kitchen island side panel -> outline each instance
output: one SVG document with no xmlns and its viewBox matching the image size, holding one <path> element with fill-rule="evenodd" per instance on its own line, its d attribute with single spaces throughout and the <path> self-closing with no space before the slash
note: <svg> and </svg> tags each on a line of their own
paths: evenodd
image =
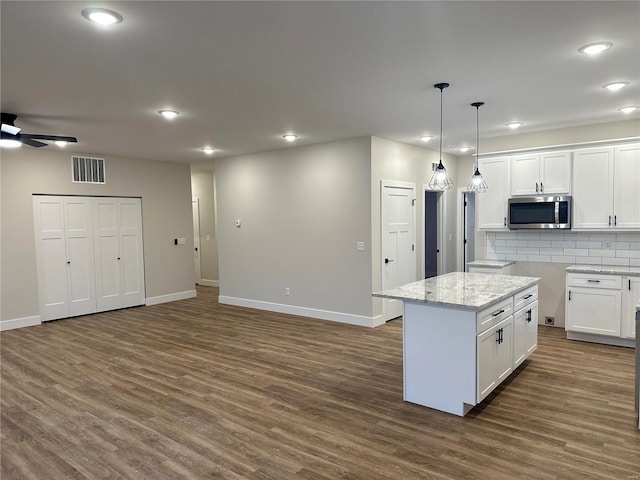
<svg viewBox="0 0 640 480">
<path fill-rule="evenodd" d="M 404 400 L 410 402 L 444 411 L 455 415 L 464 416 L 476 403 L 476 311 L 433 306 L 416 302 L 404 301 L 403 331 Z"/>
</svg>

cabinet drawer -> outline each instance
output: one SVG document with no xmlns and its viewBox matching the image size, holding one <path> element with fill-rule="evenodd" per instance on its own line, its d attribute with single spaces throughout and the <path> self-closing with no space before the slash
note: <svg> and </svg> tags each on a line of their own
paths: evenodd
<svg viewBox="0 0 640 480">
<path fill-rule="evenodd" d="M 518 293 L 514 297 L 514 311 L 518 312 L 517 311 L 525 307 L 534 302 L 538 299 L 538 289 L 537 284 L 524 290 Z"/>
<path fill-rule="evenodd" d="M 492 326 L 511 315 L 513 311 L 513 297 L 508 297 L 510 298 L 501 301 L 477 313 L 477 333 L 481 333 Z"/>
<path fill-rule="evenodd" d="M 573 273 L 568 273 L 567 280 L 567 285 L 571 287 L 603 288 L 606 289 L 621 289 L 622 285 L 622 280 L 621 276 L 615 275 L 589 274 Z"/>
</svg>

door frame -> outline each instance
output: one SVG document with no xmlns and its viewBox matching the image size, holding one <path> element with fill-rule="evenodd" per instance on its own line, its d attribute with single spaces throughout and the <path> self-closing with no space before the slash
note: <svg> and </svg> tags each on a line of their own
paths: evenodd
<svg viewBox="0 0 640 480">
<path fill-rule="evenodd" d="M 417 192 L 417 187 L 416 183 L 391 180 L 381 180 L 380 185 L 380 255 L 379 259 L 380 265 L 380 284 L 383 289 L 385 288 L 384 251 L 383 245 L 384 239 L 384 189 L 387 187 L 392 187 L 412 189 L 415 197 Z M 416 210 L 418 199 L 414 198 L 411 218 L 413 234 L 412 243 L 417 247 Z M 390 300 L 386 299 L 382 299 L 382 317 L 384 322 L 388 321 L 387 315 L 388 303 Z M 425 269 L 423 264 L 422 270 Z"/>
<path fill-rule="evenodd" d="M 447 223 L 443 220 L 446 219 L 446 196 L 444 191 L 430 189 L 428 184 L 422 184 L 422 189 L 421 200 L 422 210 L 420 230 L 422 239 L 420 251 L 421 278 L 424 279 L 425 275 L 425 259 L 426 255 L 424 251 L 424 243 L 426 223 L 426 212 L 424 206 L 424 196 L 426 192 L 438 194 L 437 201 L 437 207 L 438 215 L 436 228 L 438 232 L 437 239 L 439 253 L 437 259 L 437 275 L 443 274 L 446 265 L 445 261 L 446 257 L 446 238 L 443 226 Z"/>
<path fill-rule="evenodd" d="M 468 192 L 466 188 L 458 188 L 457 197 L 457 225 L 456 230 L 457 234 L 456 251 L 456 257 L 457 271 L 464 272 L 466 271 L 466 266 L 464 263 L 464 233 L 466 228 L 464 210 L 465 194 L 474 193 L 475 199 L 475 204 L 474 215 L 477 221 L 476 210 L 477 212 L 477 195 L 473 192 Z M 474 249 L 477 242 L 478 241 L 477 228 L 475 228 L 474 235 Z M 475 257 L 475 251 L 474 253 L 474 259 Z"/>
<path fill-rule="evenodd" d="M 200 218 L 199 197 L 192 197 L 192 222 L 194 234 L 194 256 L 197 248 L 197 267 L 194 258 L 194 276 L 195 284 L 199 284 L 202 280 L 202 265 L 201 256 L 200 233 Z M 195 231 L 197 226 L 197 232 Z"/>
</svg>

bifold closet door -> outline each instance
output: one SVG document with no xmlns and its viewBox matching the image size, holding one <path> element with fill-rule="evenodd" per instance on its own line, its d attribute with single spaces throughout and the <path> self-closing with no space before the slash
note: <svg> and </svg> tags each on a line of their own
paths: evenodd
<svg viewBox="0 0 640 480">
<path fill-rule="evenodd" d="M 85 197 L 33 196 L 33 203 L 41 321 L 92 313 L 96 311 L 95 281 L 92 213 L 91 200 Z"/>
<path fill-rule="evenodd" d="M 93 216 L 95 229 L 94 242 L 96 265 L 97 312 L 145 304 L 144 281 L 144 269 L 142 231 L 141 202 L 140 198 L 117 198 L 105 197 L 93 199 Z"/>
</svg>

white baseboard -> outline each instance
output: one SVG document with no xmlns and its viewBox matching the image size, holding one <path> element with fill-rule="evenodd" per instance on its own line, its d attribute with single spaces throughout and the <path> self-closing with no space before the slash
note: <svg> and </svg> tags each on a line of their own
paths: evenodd
<svg viewBox="0 0 640 480">
<path fill-rule="evenodd" d="M 581 332 L 567 331 L 566 334 L 567 339 L 610 345 L 635 348 L 636 344 L 635 339 L 628 339 L 617 337 L 606 336 L 604 335 L 590 334 Z"/>
<path fill-rule="evenodd" d="M 222 304 L 245 307 L 307 317 L 324 320 L 332 321 L 354 325 L 370 327 L 374 327 L 384 323 L 381 316 L 377 317 L 370 317 L 316 309 L 268 302 L 227 296 L 218 296 L 218 302 Z"/>
<path fill-rule="evenodd" d="M 219 287 L 219 280 L 213 280 L 205 279 L 201 279 L 198 283 L 199 285 L 213 287 Z"/>
<path fill-rule="evenodd" d="M 164 295 L 153 297 L 147 297 L 145 301 L 145 305 L 149 306 L 164 303 L 170 302 L 192 298 L 197 296 L 196 290 L 190 290 L 188 291 L 180 292 Z"/>
<path fill-rule="evenodd" d="M 2 331 L 20 328 L 38 325 L 42 324 L 41 323 L 41 318 L 38 314 L 38 316 L 34 316 L 15 319 L 4 320 L 0 321 L 0 331 Z"/>
</svg>

